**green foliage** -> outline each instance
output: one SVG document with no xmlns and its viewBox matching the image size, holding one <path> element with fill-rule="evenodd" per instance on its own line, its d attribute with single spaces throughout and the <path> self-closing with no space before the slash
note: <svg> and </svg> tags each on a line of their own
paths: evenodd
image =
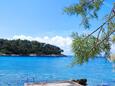
<svg viewBox="0 0 115 86">
<path fill-rule="evenodd" d="M 10 54 L 23 55 L 28 55 L 32 54 L 39 55 L 45 55 L 58 54 L 62 54 L 60 53 L 64 51 L 63 50 L 56 46 L 55 46 L 48 44 L 42 43 L 35 41 L 21 40 L 20 39 L 16 40 L 8 40 L 0 39 L 0 55 L 5 54 L 12 55 Z"/>
<path fill-rule="evenodd" d="M 105 52 L 105 54 L 107 57 L 110 53 L 109 54 L 110 50 L 109 52 L 110 48 L 110 43 L 106 40 L 103 41 L 103 39 L 104 38 L 98 39 L 97 38 L 97 37 L 90 35 L 92 36 L 89 36 L 86 40 L 87 35 L 80 35 L 80 36 L 76 33 L 75 33 L 71 36 L 73 37 L 72 48 L 73 51 L 75 56 L 74 55 L 73 65 L 76 64 L 82 64 L 86 62 L 91 58 L 93 58 L 102 53 L 103 52 Z M 104 42 L 102 44 L 98 44 L 101 43 L 102 42 L 102 41 Z"/>
<path fill-rule="evenodd" d="M 82 24 L 83 24 L 85 28 L 89 28 L 90 24 L 89 23 L 89 19 L 94 18 L 98 18 L 97 13 L 99 9 L 100 9 L 104 1 L 105 0 L 79 0 L 79 3 L 77 3 L 65 8 L 64 11 L 66 13 L 69 15 L 80 15 L 82 18 Z"/>
<path fill-rule="evenodd" d="M 115 34 L 112 38 L 113 43 L 115 43 Z"/>
<path fill-rule="evenodd" d="M 73 33 L 72 35 L 73 41 L 72 45 L 72 49 L 74 53 L 75 57 L 73 61 L 73 64 L 81 64 L 88 61 L 91 58 L 93 58 L 102 53 L 105 53 L 105 56 L 109 58 L 110 57 L 111 41 L 112 43 L 111 39 L 111 36 L 114 35 L 115 31 L 115 3 L 110 13 L 109 12 L 105 19 L 105 22 L 100 25 L 100 27 L 96 29 L 87 36 L 88 35 L 80 35 L 80 37 L 77 33 Z M 79 2 L 70 6 L 65 8 L 64 11 L 66 13 L 69 15 L 75 15 L 79 16 L 79 14 L 82 18 L 82 26 L 83 24 L 85 28 L 90 28 L 90 19 L 94 18 L 98 18 L 97 12 L 99 11 L 103 4 L 103 2 L 106 0 L 79 0 Z M 112 39 L 113 39 L 114 42 L 115 40 L 115 35 Z M 94 34 L 95 33 L 98 35 L 93 36 Z"/>
<path fill-rule="evenodd" d="M 85 35 L 81 35 L 81 36 L 76 35 L 73 40 L 72 47 L 74 54 L 75 52 L 75 57 L 74 64 L 77 64 L 75 63 L 80 64 L 81 64 L 88 61 L 88 59 L 95 56 L 96 54 L 97 56 L 97 52 L 99 55 L 100 51 L 99 53 L 100 49 L 100 48 L 95 47 L 95 48 L 91 50 L 91 49 L 95 43 L 95 39 L 97 39 L 93 36 L 92 36 L 86 40 L 85 39 L 86 36 Z"/>
</svg>

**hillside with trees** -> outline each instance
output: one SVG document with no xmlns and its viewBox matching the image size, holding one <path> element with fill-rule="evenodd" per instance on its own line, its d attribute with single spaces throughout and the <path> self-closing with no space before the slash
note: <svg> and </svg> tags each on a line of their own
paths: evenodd
<svg viewBox="0 0 115 86">
<path fill-rule="evenodd" d="M 19 39 L 15 40 L 0 39 L 0 55 L 7 55 L 22 56 L 64 56 L 61 54 L 63 51 L 63 50 L 56 46 L 44 43 L 43 43 L 36 41 L 22 40 Z"/>
</svg>

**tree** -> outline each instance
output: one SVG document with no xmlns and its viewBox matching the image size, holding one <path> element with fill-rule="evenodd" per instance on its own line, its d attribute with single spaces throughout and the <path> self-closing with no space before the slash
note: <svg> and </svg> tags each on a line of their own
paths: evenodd
<svg viewBox="0 0 115 86">
<path fill-rule="evenodd" d="M 114 2 L 113 7 L 108 15 L 106 15 L 106 18 L 104 23 L 102 23 L 102 25 L 98 28 L 94 30 L 91 34 L 86 35 L 82 34 L 84 35 L 78 35 L 78 33 L 73 33 L 72 36 L 73 40 L 72 45 L 72 49 L 74 53 L 75 56 L 74 61 L 73 63 L 76 64 L 81 64 L 88 61 L 90 58 L 94 58 L 95 57 L 103 52 L 105 53 L 105 56 L 109 58 L 110 56 L 110 52 L 112 40 L 115 41 L 115 33 L 114 35 L 115 31 L 115 4 Z M 86 29 L 90 28 L 90 19 L 97 18 L 98 18 L 98 16 L 97 12 L 101 9 L 103 4 L 105 0 L 79 0 L 79 2 L 70 6 L 65 8 L 64 11 L 66 13 L 69 15 L 80 15 L 82 17 L 82 21 L 81 23 L 84 27 Z M 94 32 L 95 34 L 97 31 L 97 36 L 94 36 Z"/>
</svg>

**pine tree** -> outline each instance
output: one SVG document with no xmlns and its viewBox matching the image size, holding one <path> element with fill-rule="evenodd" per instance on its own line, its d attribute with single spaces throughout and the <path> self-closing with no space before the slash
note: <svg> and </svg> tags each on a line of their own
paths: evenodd
<svg viewBox="0 0 115 86">
<path fill-rule="evenodd" d="M 73 42 L 72 43 L 72 49 L 74 53 L 74 55 L 75 55 L 73 64 L 81 64 L 88 61 L 91 58 L 95 58 L 95 57 L 103 52 L 105 53 L 105 57 L 110 58 L 110 54 L 111 44 L 113 42 L 115 42 L 115 4 L 114 2 L 113 7 L 108 15 L 106 15 L 106 17 L 105 22 L 101 23 L 103 24 L 101 25 L 90 34 L 86 35 L 82 34 L 82 35 L 77 34 L 79 33 L 72 33 Z M 91 28 L 90 27 L 90 19 L 98 18 L 98 16 L 97 12 L 101 9 L 103 4 L 105 1 L 106 0 L 79 0 L 79 2 L 70 6 L 65 8 L 64 11 L 66 13 L 69 15 L 80 15 L 82 18 L 82 22 L 81 22 L 85 29 Z M 97 36 L 94 36 L 94 33 L 97 33 Z"/>
</svg>

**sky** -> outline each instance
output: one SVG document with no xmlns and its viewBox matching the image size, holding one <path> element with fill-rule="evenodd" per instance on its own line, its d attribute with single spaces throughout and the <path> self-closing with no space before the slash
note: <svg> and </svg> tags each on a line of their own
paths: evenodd
<svg viewBox="0 0 115 86">
<path fill-rule="evenodd" d="M 72 43 L 71 34 L 73 32 L 77 32 L 82 33 L 86 32 L 89 33 L 99 26 L 104 21 L 103 16 L 109 12 L 112 7 L 111 3 L 112 5 L 114 1 L 115 0 L 106 0 L 103 7 L 99 12 L 99 18 L 97 21 L 96 19 L 91 21 L 91 24 L 92 26 L 90 30 L 86 30 L 81 26 L 80 25 L 81 17 L 79 16 L 70 16 L 66 15 L 63 11 L 64 7 L 66 7 L 72 4 L 77 3 L 75 2 L 79 0 L 0 0 L 0 38 L 14 39 L 18 39 L 18 38 L 22 39 L 35 40 L 48 43 L 59 46 L 60 47 L 66 51 L 63 53 L 67 54 L 71 54 L 71 41 Z M 115 46 L 113 45 L 112 51 L 115 51 L 115 49 L 113 49 Z"/>
</svg>

